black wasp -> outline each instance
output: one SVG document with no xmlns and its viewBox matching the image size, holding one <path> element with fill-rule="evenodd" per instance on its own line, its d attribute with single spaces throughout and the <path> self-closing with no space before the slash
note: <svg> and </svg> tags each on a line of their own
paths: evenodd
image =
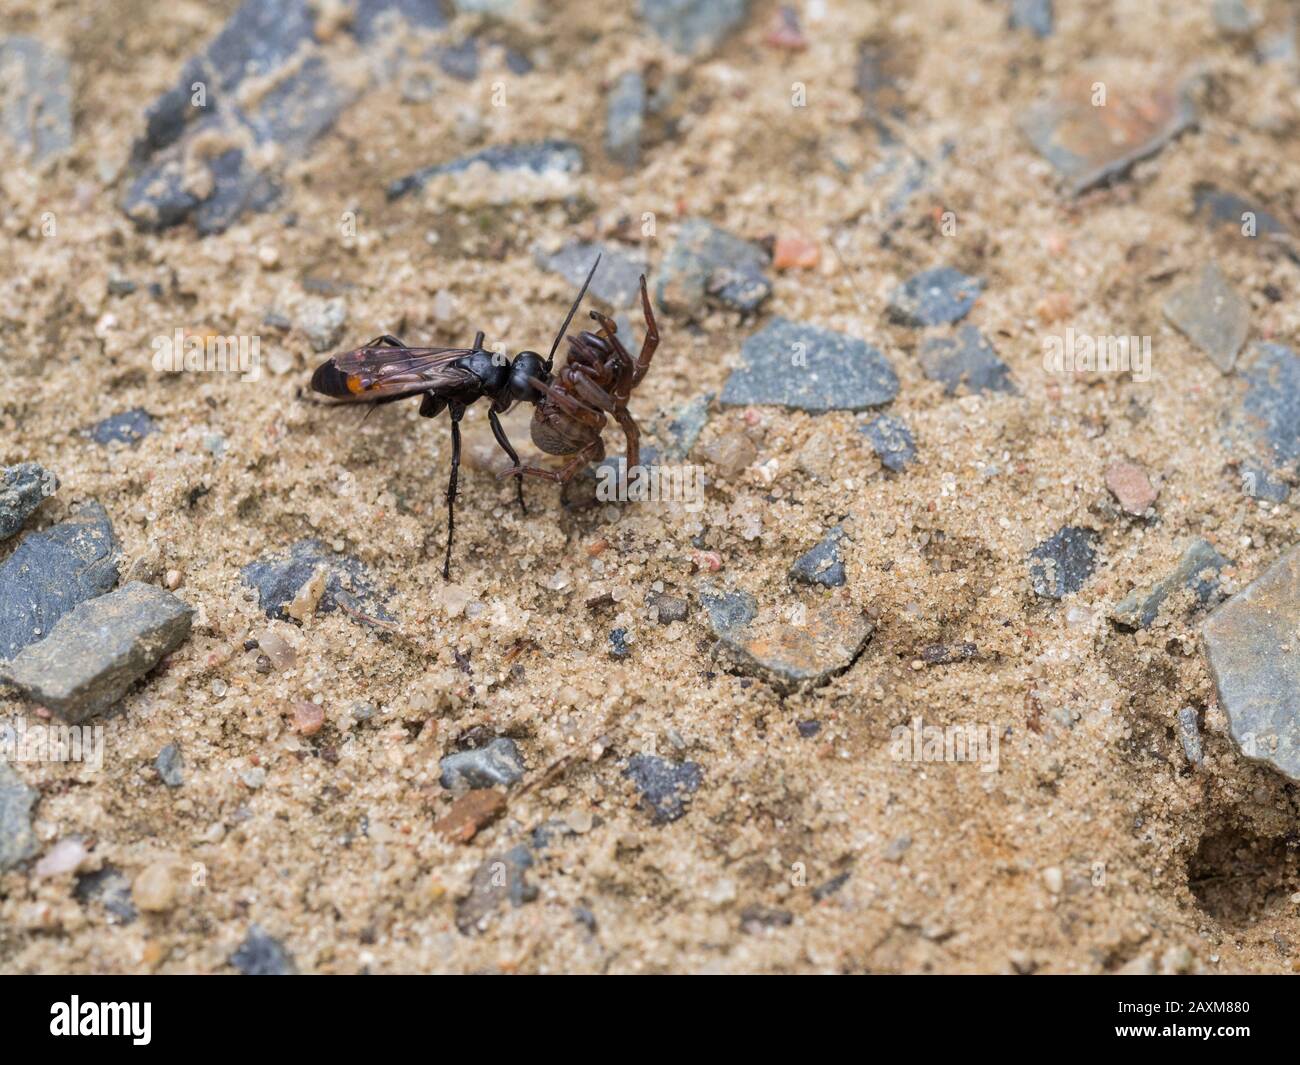
<svg viewBox="0 0 1300 1065">
<path fill-rule="evenodd" d="M 451 469 L 447 492 L 448 530 L 443 576 L 449 579 L 454 527 L 454 509 L 461 452 L 460 422 L 469 406 L 485 396 L 492 400 L 488 417 L 495 439 L 510 458 L 513 470 L 522 471 L 521 463 L 498 418 L 516 402 L 540 402 L 548 390 L 555 353 L 582 301 L 601 258 L 597 257 L 545 359 L 533 351 L 522 351 L 512 359 L 483 348 L 485 333 L 478 331 L 471 348 L 408 347 L 393 335 L 381 335 L 362 347 L 330 358 L 316 369 L 311 380 L 312 390 L 339 401 L 382 404 L 421 395 L 419 414 L 432 419 L 445 410 L 451 419 L 452 446 Z M 521 476 L 516 480 L 518 503 L 526 514 Z"/>
</svg>

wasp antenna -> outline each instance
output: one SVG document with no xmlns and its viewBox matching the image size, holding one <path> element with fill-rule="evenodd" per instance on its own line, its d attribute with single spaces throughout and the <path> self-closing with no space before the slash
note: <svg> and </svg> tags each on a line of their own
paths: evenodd
<svg viewBox="0 0 1300 1065">
<path fill-rule="evenodd" d="M 550 373 L 556 351 L 583 299 L 601 259 L 602 255 L 598 254 L 595 261 L 584 282 L 580 291 L 571 308 L 552 345 L 545 364 L 546 373 Z"/>
</svg>

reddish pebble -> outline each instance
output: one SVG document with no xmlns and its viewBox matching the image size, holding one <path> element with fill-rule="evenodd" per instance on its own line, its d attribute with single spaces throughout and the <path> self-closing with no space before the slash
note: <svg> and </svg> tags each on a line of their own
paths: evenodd
<svg viewBox="0 0 1300 1065">
<path fill-rule="evenodd" d="M 1123 460 L 1110 465 L 1105 472 L 1105 483 L 1126 512 L 1135 516 L 1143 515 L 1155 500 L 1158 492 L 1152 485 L 1147 473 L 1138 465 Z"/>
<path fill-rule="evenodd" d="M 693 561 L 697 568 L 709 572 L 718 572 L 722 567 L 722 558 L 717 552 L 709 551 L 695 551 L 693 555 Z"/>
<path fill-rule="evenodd" d="M 807 48 L 808 42 L 802 33 L 797 10 L 791 6 L 786 5 L 781 7 L 774 15 L 770 26 L 764 38 L 766 45 L 790 51 L 801 51 Z"/>
<path fill-rule="evenodd" d="M 773 254 L 773 265 L 776 270 L 799 269 L 810 269 L 816 267 L 820 260 L 820 251 L 818 246 L 796 234 L 779 236 L 775 242 Z"/>
<path fill-rule="evenodd" d="M 324 713 L 323 708 L 311 702 L 301 700 L 294 703 L 292 727 L 294 731 L 303 736 L 311 736 L 320 731 L 324 722 Z"/>
<path fill-rule="evenodd" d="M 447 815 L 434 824 L 434 829 L 450 841 L 466 843 L 473 839 L 476 834 L 503 813 L 507 803 L 501 793 L 491 789 L 477 789 L 468 792 L 454 802 Z"/>
</svg>

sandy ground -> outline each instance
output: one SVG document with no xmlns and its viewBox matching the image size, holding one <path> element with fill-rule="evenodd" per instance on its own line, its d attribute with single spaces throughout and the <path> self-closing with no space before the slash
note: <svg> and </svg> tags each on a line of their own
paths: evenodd
<svg viewBox="0 0 1300 1065">
<path fill-rule="evenodd" d="M 400 84 L 369 91 L 308 154 L 286 162 L 287 201 L 200 241 L 190 227 L 142 234 L 115 206 L 142 112 L 234 10 L 231 3 L 47 5 L 5 0 L 4 26 L 61 48 L 74 65 L 76 146 L 46 171 L 7 165 L 3 173 L 0 464 L 39 460 L 63 481 L 30 527 L 54 523 L 81 499 L 104 503 L 124 548 L 123 573 L 159 582 L 172 570 L 197 614 L 192 638 L 107 718 L 104 768 L 23 764 L 42 850 L 74 835 L 88 842 L 87 870 L 165 868 L 175 900 L 126 924 L 74 896 L 75 874 L 38 877 L 30 865 L 0 876 L 0 968 L 8 972 L 221 972 L 253 924 L 280 940 L 303 972 L 920 972 L 1290 971 L 1300 957 L 1296 789 L 1231 747 L 1190 617 L 1135 635 L 1109 625 L 1107 607 L 1170 569 L 1187 537 L 1204 536 L 1232 561 L 1225 588 L 1241 588 L 1296 539 L 1295 509 L 1244 497 L 1217 427 L 1236 386 L 1160 316 L 1168 290 L 1213 256 L 1252 305 L 1251 339 L 1300 337 L 1295 263 L 1217 241 L 1191 214 L 1192 186 L 1209 179 L 1283 209 L 1300 203 L 1295 69 L 1256 61 L 1216 31 L 1205 3 L 1058 4 L 1056 34 L 1042 42 L 1009 30 L 1001 3 L 824 3 L 802 14 L 808 50 L 789 54 L 763 43 L 775 7 L 765 2 L 713 55 L 689 63 L 635 28 L 629 5 L 561 4 L 517 31 L 539 68 L 518 78 L 490 48 L 477 81 L 439 80 L 436 103 L 404 102 Z M 748 239 L 798 232 L 822 250 L 814 270 L 770 271 L 775 291 L 756 320 L 718 309 L 695 323 L 663 314 L 661 350 L 631 406 L 651 437 L 691 398 L 721 389 L 747 335 L 777 313 L 870 340 L 892 360 L 920 459 L 902 474 L 886 473 L 858 428 L 869 415 L 714 408 L 697 449 L 744 432 L 758 454 L 740 473 L 710 472 L 707 504 L 566 508 L 554 486 L 530 484 L 531 515 L 515 511 L 481 408 L 470 413 L 452 585 L 440 577 L 449 428 L 399 404 L 369 418 L 312 404 L 305 386 L 317 356 L 300 329 L 267 330 L 268 312 L 293 320 L 321 294 L 346 300 L 345 347 L 386 331 L 427 344 L 466 343 L 477 328 L 518 348 L 547 344 L 573 290 L 535 264 L 533 249 L 577 238 L 631 241 L 657 266 L 685 215 L 703 216 Z M 722 561 L 710 578 L 778 605 L 819 601 L 787 584 L 788 566 L 847 514 L 847 585 L 832 595 L 873 619 L 874 637 L 848 670 L 820 689 L 787 695 L 726 669 L 697 598 L 702 551 Z M 1118 81 L 1198 75 L 1201 122 L 1113 188 L 1070 198 L 1015 126 L 1026 107 L 1083 67 Z M 384 201 L 387 182 L 467 150 L 544 135 L 576 140 L 589 158 L 579 204 L 435 213 L 424 200 Z M 886 296 L 906 276 L 945 262 L 987 281 L 972 320 L 1011 369 L 1018 394 L 949 397 L 920 371 L 916 332 L 887 322 Z M 386 589 L 394 630 L 365 627 L 341 612 L 268 623 L 239 569 L 308 535 L 362 561 Z M 908 68 L 901 99 L 909 145 L 938 163 L 930 187 L 891 222 L 865 174 L 884 154 L 853 87 L 860 41 L 883 42 Z M 464 845 L 431 830 L 450 807 L 437 764 L 468 733 L 515 738 L 529 770 L 502 818 Z M 673 136 L 650 130 L 642 169 L 628 174 L 603 157 L 604 89 L 629 68 L 681 76 Z M 501 907 L 474 936 L 455 924 L 476 868 L 553 819 L 573 829 L 533 856 L 534 901 Z M 1042 335 L 1069 325 L 1082 332 L 1153 337 L 1152 379 L 1043 373 Z M 176 330 L 262 336 L 264 379 L 153 372 L 149 342 Z M 989 724 L 1001 736 L 999 769 L 894 760 L 890 730 L 919 716 L 928 724 Z M 1079 592 L 1059 604 L 1034 597 L 1025 555 L 1066 523 L 1097 529 L 1101 564 Z M 653 824 L 622 769 L 637 751 L 698 763 L 703 782 L 681 820 Z M 1115 459 L 1136 461 L 1161 485 L 1154 519 L 1120 515 L 1102 481 Z M 96 445 L 81 432 L 101 417 L 145 407 L 160 429 L 134 447 Z M 270 628 L 295 648 L 294 665 L 264 673 L 245 643 Z M 1204 765 L 1187 766 L 1173 717 L 1185 705 L 1203 714 Z M 644 604 L 659 589 L 691 600 L 687 620 L 660 626 Z M 168 742 L 183 748 L 185 786 L 163 787 L 152 764 Z M 297 700 L 321 705 L 326 726 L 309 738 L 290 727 Z M 971 642 L 972 660 L 925 666 L 923 647 Z M 608 633 L 625 628 L 632 655 L 612 660 Z M 526 410 L 507 419 L 514 440 L 527 441 Z M 508 84 L 509 106 L 490 105 L 492 82 Z M 140 286 L 128 297 L 107 294 L 118 276 Z M 345 211 L 358 216 L 356 240 L 339 236 Z M 807 85 L 808 107 L 790 107 L 794 81 Z"/>
</svg>

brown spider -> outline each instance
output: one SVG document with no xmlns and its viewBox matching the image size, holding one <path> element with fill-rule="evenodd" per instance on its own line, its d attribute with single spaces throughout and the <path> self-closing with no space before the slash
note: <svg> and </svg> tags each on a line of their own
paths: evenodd
<svg viewBox="0 0 1300 1065">
<path fill-rule="evenodd" d="M 601 327 L 598 333 L 583 331 L 577 337 L 567 336 L 570 348 L 565 365 L 554 376 L 550 374 L 553 358 L 547 361 L 540 376 L 531 376 L 528 382 L 540 392 L 530 428 L 531 439 L 545 454 L 574 457 L 559 471 L 515 464 L 499 475 L 520 477 L 527 474 L 565 484 L 589 463 L 600 461 L 605 455 L 602 433 L 611 414 L 625 433 L 628 476 L 639 464 L 639 428 L 627 408 L 630 395 L 646 374 L 660 338 L 643 274 L 639 281 L 647 332 L 639 356 L 634 360 L 618 338 L 616 322 L 596 310 L 589 313 Z"/>
</svg>

